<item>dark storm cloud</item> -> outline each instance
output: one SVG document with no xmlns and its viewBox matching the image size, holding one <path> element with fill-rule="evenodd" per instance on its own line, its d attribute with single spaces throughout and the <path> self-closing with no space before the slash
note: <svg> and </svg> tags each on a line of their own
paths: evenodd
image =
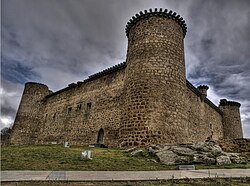
<svg viewBox="0 0 250 186">
<path fill-rule="evenodd" d="M 6 95 L 3 100 L 12 100 L 6 103 L 4 110 L 8 114 L 8 108 L 17 108 L 22 90 L 24 81 L 36 81 L 47 84 L 51 90 L 57 90 L 66 86 L 70 83 L 85 79 L 89 75 L 126 60 L 127 39 L 124 31 L 127 21 L 136 13 L 145 9 L 160 7 L 174 10 L 186 20 L 188 28 L 188 32 L 185 39 L 185 54 L 187 69 L 187 77 L 194 85 L 205 84 L 210 85 L 209 94 L 211 99 L 217 103 L 220 98 L 224 98 L 240 101 L 245 134 L 250 138 L 249 126 L 250 110 L 249 106 L 250 102 L 250 60 L 250 21 L 250 1 L 246 0 L 147 0 L 76 0 L 72 1 L 64 0 L 44 0 L 40 1 L 26 0 L 2 0 L 2 82 L 2 90 Z"/>
<path fill-rule="evenodd" d="M 1 111 L 1 115 L 4 116 L 10 116 L 14 118 L 16 113 L 16 109 L 9 106 L 5 107 L 7 106 L 2 106 Z"/>
<path fill-rule="evenodd" d="M 13 83 L 3 78 L 2 77 L 1 82 L 0 96 L 1 98 L 1 115 L 0 126 L 1 128 L 8 127 L 13 124 L 13 123 L 18 105 L 20 101 L 21 95 L 23 88 L 23 84 Z"/>
<path fill-rule="evenodd" d="M 33 73 L 32 68 L 26 66 L 18 61 L 9 60 L 3 57 L 2 60 L 3 62 L 1 68 L 5 69 L 2 71 L 2 75 L 5 79 L 10 81 L 14 83 L 19 83 L 23 84 L 28 81 L 32 80 L 36 76 L 34 72 Z"/>
</svg>

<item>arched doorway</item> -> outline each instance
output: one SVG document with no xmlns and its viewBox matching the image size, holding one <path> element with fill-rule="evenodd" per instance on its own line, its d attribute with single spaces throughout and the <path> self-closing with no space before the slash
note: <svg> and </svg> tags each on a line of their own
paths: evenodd
<svg viewBox="0 0 250 186">
<path fill-rule="evenodd" d="M 99 144 L 103 144 L 104 132 L 105 131 L 101 128 L 98 133 L 97 142 Z"/>
</svg>

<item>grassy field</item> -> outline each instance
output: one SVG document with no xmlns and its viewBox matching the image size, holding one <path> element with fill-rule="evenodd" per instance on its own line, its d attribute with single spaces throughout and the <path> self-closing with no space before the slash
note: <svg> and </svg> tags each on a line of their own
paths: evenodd
<svg viewBox="0 0 250 186">
<path fill-rule="evenodd" d="M 178 186 L 230 186 L 249 186 L 250 184 L 250 178 L 229 178 L 225 179 L 217 178 L 218 179 L 211 178 L 207 178 L 205 179 L 193 179 L 171 180 L 155 181 L 151 181 L 123 182 L 61 182 L 57 181 L 41 182 L 43 181 L 37 182 L 1 182 L 2 186 Z"/>
<path fill-rule="evenodd" d="M 65 148 L 61 145 L 24 145 L 22 146 L 10 146 L 1 148 L 1 170 L 69 170 L 75 170 L 79 171 L 90 170 L 106 171 L 110 170 L 114 171 L 118 170 L 122 171 L 137 170 L 163 170 L 176 169 L 176 166 L 169 166 L 149 161 L 149 159 L 154 159 L 154 157 L 148 155 L 145 157 L 132 157 L 130 154 L 118 149 L 113 149 L 81 147 L 72 146 L 69 148 Z M 221 168 L 250 168 L 250 164 L 244 165 L 238 165 L 232 164 L 234 165 L 215 166 L 217 165 L 196 165 L 196 169 Z M 89 160 L 81 159 L 80 154 L 84 150 L 91 150 L 93 153 L 93 159 Z"/>
</svg>

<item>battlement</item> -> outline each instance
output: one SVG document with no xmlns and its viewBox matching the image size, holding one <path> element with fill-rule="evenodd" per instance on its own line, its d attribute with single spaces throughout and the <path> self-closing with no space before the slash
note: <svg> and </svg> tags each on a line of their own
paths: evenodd
<svg viewBox="0 0 250 186">
<path fill-rule="evenodd" d="M 99 78 L 106 75 L 120 70 L 126 68 L 126 62 L 123 62 L 121 63 L 106 69 L 102 71 L 95 74 L 89 76 L 88 79 L 84 80 L 84 82 L 88 82 Z"/>
<path fill-rule="evenodd" d="M 208 90 L 210 88 L 206 85 L 199 85 L 197 88 L 201 90 Z"/>
<path fill-rule="evenodd" d="M 219 106 L 234 106 L 239 107 L 242 105 L 238 102 L 232 101 L 228 101 L 225 99 L 221 99 L 220 102 Z"/>
<path fill-rule="evenodd" d="M 46 96 L 45 98 L 48 98 L 61 93 L 65 91 L 69 90 L 73 88 L 81 86 L 82 84 L 86 84 L 86 83 L 100 78 L 104 76 L 118 71 L 126 68 L 126 62 L 123 62 L 118 64 L 103 70 L 104 71 L 99 72 L 89 76 L 88 78 L 82 81 L 77 81 L 77 83 L 71 83 L 66 87 L 62 89 L 55 92 L 53 92 Z"/>
<path fill-rule="evenodd" d="M 192 83 L 191 83 L 187 80 L 186 79 L 186 84 L 187 88 L 188 88 L 199 97 L 203 96 L 202 95 L 202 94 L 198 89 L 200 86 L 197 88 L 192 85 Z M 207 104 L 221 115 L 224 113 L 212 102 L 207 98 L 205 96 L 204 100 L 205 104 L 206 102 Z M 207 87 L 209 86 L 203 85 L 202 84 L 202 88 L 203 86 Z"/>
<path fill-rule="evenodd" d="M 178 23 L 181 27 L 183 31 L 183 36 L 185 37 L 187 30 L 187 26 L 184 19 L 179 15 L 171 10 L 168 11 L 167 9 L 164 10 L 164 12 L 162 8 L 159 9 L 159 11 L 156 7 L 155 10 L 149 9 L 149 11 L 145 10 L 143 11 L 145 12 L 140 11 L 139 14 L 137 14 L 130 19 L 127 24 L 126 27 L 125 32 L 126 30 L 126 36 L 128 37 L 130 29 L 131 29 L 134 24 L 142 19 L 154 16 L 161 17 L 165 17 L 173 20 Z"/>
<path fill-rule="evenodd" d="M 25 86 L 30 85 L 35 85 L 47 87 L 47 85 L 41 83 L 35 82 L 27 82 L 26 81 Z"/>
</svg>

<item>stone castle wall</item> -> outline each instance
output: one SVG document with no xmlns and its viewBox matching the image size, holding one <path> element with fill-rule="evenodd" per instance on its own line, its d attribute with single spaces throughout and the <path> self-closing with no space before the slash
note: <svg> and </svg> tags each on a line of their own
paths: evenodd
<svg viewBox="0 0 250 186">
<path fill-rule="evenodd" d="M 226 137 L 230 138 L 241 137 L 242 133 L 239 112 L 239 105 L 228 102 L 217 107 L 206 97 L 208 87 L 204 85 L 196 88 L 186 80 L 184 56 L 184 39 L 186 32 L 186 25 L 182 18 L 171 11 L 149 12 L 141 13 L 132 18 L 125 29 L 128 37 L 128 50 L 126 62 L 93 75 L 82 82 L 74 83 L 63 89 L 53 93 L 49 92 L 48 86 L 35 83 L 26 83 L 23 95 L 15 121 L 11 140 L 11 144 L 49 143 L 53 142 L 60 143 L 67 141 L 72 144 L 83 145 L 98 143 L 103 143 L 109 147 L 147 146 L 151 144 L 174 143 L 187 143 L 203 141 L 209 138 L 216 140 Z"/>
<path fill-rule="evenodd" d="M 55 95 L 49 96 L 44 103 L 43 125 L 44 125 L 39 138 L 40 143 L 45 143 L 52 142 L 63 143 L 64 141 L 68 141 L 72 144 L 80 144 L 85 145 L 97 142 L 97 136 L 100 129 L 104 130 L 104 136 L 103 143 L 109 146 L 118 146 L 118 141 L 120 121 L 122 98 L 122 93 L 124 74 L 124 69 L 107 75 L 100 78 L 72 88 Z"/>
<path fill-rule="evenodd" d="M 187 87 L 186 93 L 187 91 L 187 97 L 186 101 L 187 105 L 188 125 L 189 140 L 192 142 L 197 142 L 197 138 L 200 141 L 205 141 L 206 139 L 210 139 L 217 140 L 223 138 L 224 133 L 223 135 L 222 115 L 223 113 L 217 108 L 216 110 L 216 106 L 211 103 L 208 103 L 209 99 L 203 99 L 202 95 L 198 92 L 198 90 L 193 87 L 194 88 L 188 88 L 190 85 Z"/>
</svg>

